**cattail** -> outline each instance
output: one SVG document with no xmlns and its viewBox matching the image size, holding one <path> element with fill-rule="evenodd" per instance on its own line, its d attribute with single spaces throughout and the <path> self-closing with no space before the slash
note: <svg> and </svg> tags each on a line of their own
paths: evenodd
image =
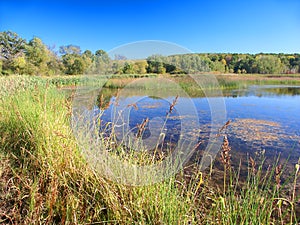
<svg viewBox="0 0 300 225">
<path fill-rule="evenodd" d="M 97 100 L 98 102 L 98 108 L 102 110 L 104 110 L 108 108 L 111 104 L 111 102 L 109 101 L 105 101 L 105 99 L 103 95 L 102 93 L 100 97 L 99 96 Z"/>
<path fill-rule="evenodd" d="M 252 172 L 254 175 L 256 172 L 256 167 L 255 169 L 256 165 L 256 164 L 253 158 L 250 156 L 249 160 Z"/>
<path fill-rule="evenodd" d="M 228 120 L 219 130 L 219 134 L 221 132 L 229 126 L 231 122 L 231 120 Z"/>
<path fill-rule="evenodd" d="M 103 105 L 104 101 L 104 98 L 102 93 L 99 99 L 99 103 L 98 108 L 101 109 Z"/>
<path fill-rule="evenodd" d="M 67 114 L 65 115 L 70 116 L 72 115 L 72 102 L 75 96 L 75 92 L 73 89 L 70 95 L 65 101 L 65 104 L 64 104 L 67 110 Z"/>
<path fill-rule="evenodd" d="M 145 128 L 145 127 L 149 120 L 147 117 L 140 125 L 138 123 L 137 125 L 138 131 L 136 136 L 137 138 L 141 137 L 142 134 Z"/>
<path fill-rule="evenodd" d="M 279 165 L 277 167 L 276 165 L 275 172 L 275 178 L 277 186 L 277 189 L 279 189 L 281 180 L 280 181 L 282 167 L 283 166 Z"/>
<path fill-rule="evenodd" d="M 177 95 L 170 106 L 168 114 L 171 114 L 173 110 L 175 105 L 177 104 L 178 96 L 179 95 Z"/>
<path fill-rule="evenodd" d="M 230 153 L 231 149 L 229 145 L 229 142 L 226 135 L 224 135 L 223 142 L 223 143 L 221 147 L 221 162 L 223 163 L 224 169 L 223 186 L 223 191 L 225 195 L 226 189 L 226 172 L 229 168 L 230 171 L 230 157 L 231 157 Z"/>
<path fill-rule="evenodd" d="M 230 156 L 231 147 L 229 146 L 229 142 L 226 135 L 225 134 L 223 141 L 223 143 L 221 149 L 221 160 L 223 164 L 226 169 L 230 168 L 230 160 L 231 154 Z"/>
</svg>

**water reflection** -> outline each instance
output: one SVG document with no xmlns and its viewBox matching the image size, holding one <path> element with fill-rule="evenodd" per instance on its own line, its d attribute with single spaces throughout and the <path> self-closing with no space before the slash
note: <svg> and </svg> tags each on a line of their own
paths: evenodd
<svg viewBox="0 0 300 225">
<path fill-rule="evenodd" d="M 275 96 L 287 95 L 292 96 L 300 95 L 300 87 L 294 86 L 279 87 L 275 87 L 271 86 L 271 87 L 266 88 L 263 90 L 267 93 L 273 94 Z"/>
<path fill-rule="evenodd" d="M 188 113 L 191 106 L 185 103 L 191 101 L 193 107 L 196 111 L 198 122 L 196 126 L 195 121 L 195 115 L 181 114 L 178 111 L 178 107 L 176 104 L 173 111 L 167 118 L 167 113 L 170 107 L 170 103 L 178 95 L 178 90 L 153 89 L 145 91 L 143 88 L 127 88 L 125 92 L 121 92 L 115 88 L 102 88 L 100 92 L 96 90 L 84 101 L 89 101 L 94 98 L 96 102 L 88 104 L 87 109 L 100 113 L 103 127 L 99 128 L 109 130 L 107 124 L 116 120 L 118 126 L 128 121 L 128 126 L 125 130 L 130 132 L 133 136 L 137 136 L 138 132 L 138 127 L 147 117 L 151 122 L 146 125 L 142 137 L 149 148 L 155 148 L 156 144 L 159 142 L 162 148 L 175 147 L 178 143 L 183 126 L 192 127 L 187 135 L 196 137 L 201 143 L 197 150 L 197 155 L 193 156 L 190 160 L 198 160 L 207 146 L 212 127 L 212 115 L 208 100 L 212 98 L 216 99 L 225 97 L 227 117 L 233 121 L 226 131 L 232 150 L 232 158 L 233 164 L 238 165 L 241 158 L 245 162 L 248 154 L 253 155 L 257 152 L 265 151 L 265 154 L 271 162 L 275 155 L 281 154 L 282 159 L 289 157 L 291 167 L 297 161 L 300 156 L 300 122 L 299 118 L 300 106 L 300 86 L 266 85 L 262 86 L 251 86 L 238 89 L 223 90 L 223 96 L 218 96 L 207 98 L 203 95 L 203 91 L 197 91 L 185 89 L 188 96 L 178 96 L 181 102 L 181 106 L 185 107 Z M 126 121 L 117 121 L 115 115 L 115 107 L 119 104 L 123 105 L 128 111 Z M 165 134 L 163 143 L 159 141 L 160 132 Z M 123 137 L 125 134 L 121 128 L 115 132 L 122 132 L 118 137 Z M 215 164 L 217 168 L 219 164 L 217 156 Z M 184 125 L 182 122 L 184 118 Z"/>
<path fill-rule="evenodd" d="M 300 122 L 298 116 L 300 109 L 300 86 L 283 86 L 265 85 L 263 86 L 251 86 L 247 88 L 231 90 L 224 90 L 223 93 L 226 98 L 227 115 L 233 122 L 233 128 L 229 129 L 228 133 L 230 140 L 236 151 L 249 152 L 253 152 L 258 150 L 267 149 L 269 155 L 275 154 L 279 152 L 289 152 L 294 149 L 293 159 L 299 157 L 299 134 Z M 176 97 L 176 91 L 152 90 L 145 95 L 144 90 L 133 88 L 120 98 L 121 101 L 125 101 L 129 104 L 130 102 L 134 103 L 138 97 L 140 99 L 136 104 L 136 108 L 132 107 L 130 114 L 130 121 L 129 125 L 131 130 L 136 133 L 137 131 L 136 125 L 141 123 L 146 118 L 160 118 L 163 122 L 170 103 L 160 98 L 155 98 L 160 91 L 160 96 L 171 99 Z M 210 131 L 211 115 L 210 108 L 206 98 L 201 95 L 192 98 L 193 103 L 197 110 L 200 125 L 199 130 L 196 134 L 200 140 L 207 140 Z M 166 125 L 167 140 L 175 144 L 181 129 L 180 119 L 175 107 L 174 113 L 169 119 Z M 105 109 L 103 119 L 108 121 L 111 114 L 112 107 L 108 105 L 118 97 L 118 90 L 104 88 L 99 95 L 98 102 L 101 101 L 105 102 L 103 109 Z M 144 139 L 150 136 L 149 124 L 144 133 Z M 153 126 L 160 126 L 158 122 L 153 124 Z M 270 123 L 277 123 L 273 128 Z M 199 148 L 204 149 L 205 143 Z M 261 135 L 261 140 L 258 139 Z M 266 139 L 267 135 L 270 138 Z M 253 137 L 257 138 L 254 141 Z"/>
<path fill-rule="evenodd" d="M 295 86 L 275 85 L 262 85 L 260 86 L 258 85 L 255 85 L 245 88 L 230 90 L 223 90 L 223 92 L 224 96 L 229 97 L 243 97 L 248 96 L 267 97 L 274 97 L 291 96 L 295 96 L 300 95 L 300 86 Z"/>
</svg>

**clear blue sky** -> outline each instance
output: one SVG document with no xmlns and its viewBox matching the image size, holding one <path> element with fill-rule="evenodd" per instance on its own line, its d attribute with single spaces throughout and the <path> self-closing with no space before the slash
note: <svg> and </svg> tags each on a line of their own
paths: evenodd
<svg viewBox="0 0 300 225">
<path fill-rule="evenodd" d="M 12 30 L 29 41 L 34 36 L 40 37 L 46 45 L 57 46 L 72 44 L 81 46 L 82 50 L 89 49 L 93 51 L 100 49 L 109 50 L 120 45 L 130 42 L 145 40 L 160 40 L 172 42 L 190 49 L 194 52 L 227 52 L 250 53 L 269 52 L 300 53 L 300 0 L 205 0 L 146 0 L 103 0 L 66 0 L 56 1 L 38 0 L 34 1 L 24 0 L 15 1 L 11 0 L 0 0 L 0 31 Z"/>
</svg>

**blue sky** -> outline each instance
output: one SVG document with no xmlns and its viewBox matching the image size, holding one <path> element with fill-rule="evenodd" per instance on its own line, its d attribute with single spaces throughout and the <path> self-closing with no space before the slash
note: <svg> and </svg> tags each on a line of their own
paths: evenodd
<svg viewBox="0 0 300 225">
<path fill-rule="evenodd" d="M 81 46 L 82 50 L 89 49 L 93 51 L 100 49 L 108 51 L 120 45 L 141 40 L 159 40 L 172 42 L 185 47 L 195 52 L 227 52 L 250 53 L 269 52 L 300 53 L 300 0 L 253 0 L 249 1 L 237 0 L 205 0 L 188 0 L 184 1 L 172 0 L 128 0 L 103 0 L 73 0 L 49 1 L 45 0 L 27 1 L 0 0 L 0 31 L 13 30 L 28 41 L 34 36 L 40 37 L 48 45 L 57 47 L 62 45 L 73 44 Z"/>
</svg>

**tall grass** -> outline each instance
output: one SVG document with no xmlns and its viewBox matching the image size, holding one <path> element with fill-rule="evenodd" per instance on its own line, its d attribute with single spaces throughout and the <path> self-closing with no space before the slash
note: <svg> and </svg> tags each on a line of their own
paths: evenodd
<svg viewBox="0 0 300 225">
<path fill-rule="evenodd" d="M 262 157 L 257 165 L 250 156 L 248 163 L 249 168 L 246 181 L 242 181 L 240 174 L 240 168 L 234 171 L 230 171 L 230 175 L 226 178 L 224 178 L 224 183 L 228 183 L 223 194 L 214 197 L 208 221 L 218 224 L 296 224 L 300 221 L 297 220 L 297 213 L 294 207 L 296 203 L 292 197 L 285 194 L 284 188 L 285 190 L 287 184 L 280 181 L 281 172 L 277 173 L 280 167 L 278 157 L 273 166 L 269 166 L 267 170 L 263 169 L 265 165 L 265 159 Z M 296 170 L 295 175 L 296 175 L 298 172 Z"/>
<path fill-rule="evenodd" d="M 45 86 L 47 82 L 47 80 L 39 77 L 33 76 L 0 76 L 0 97 L 2 97 L 20 91 L 29 90 L 27 89 L 32 89 L 36 86 Z"/>
<path fill-rule="evenodd" d="M 282 189 L 276 181 L 281 172 L 276 171 L 276 164 L 265 173 L 262 164 L 249 163 L 249 172 L 245 183 L 239 180 L 239 170 L 225 173 L 224 180 L 224 190 L 220 191 L 212 185 L 215 181 L 208 177 L 202 178 L 202 174 L 195 164 L 193 170 L 187 174 L 186 170 L 159 183 L 139 187 L 124 185 L 110 181 L 97 171 L 93 170 L 82 155 L 70 127 L 71 101 L 54 87 L 45 83 L 36 85 L 35 81 L 29 87 L 13 93 L 2 95 L 0 103 L 0 223 L 7 224 L 162 224 L 277 224 L 287 223 L 295 224 L 297 220 L 295 209 L 298 196 L 294 191 L 292 197 L 282 196 Z M 293 173 L 294 179 L 292 190 L 295 190 L 296 183 L 299 175 L 299 164 L 298 170 Z"/>
<path fill-rule="evenodd" d="M 189 212 L 192 208 L 192 199 L 184 197 L 183 193 L 177 189 L 175 179 L 171 178 L 159 184 L 142 187 L 130 187 L 111 182 L 92 170 L 81 156 L 69 126 L 69 105 L 64 96 L 52 88 L 38 88 L 33 90 L 21 92 L 5 98 L 1 103 L 0 131 L 1 135 L 0 149 L 2 161 L 7 162 L 1 166 L 1 185 L 0 202 L 1 222 L 18 224 L 63 223 L 85 223 L 108 222 L 122 224 L 130 224 L 138 221 L 142 223 L 159 223 L 163 224 L 186 223 L 192 220 Z"/>
</svg>

